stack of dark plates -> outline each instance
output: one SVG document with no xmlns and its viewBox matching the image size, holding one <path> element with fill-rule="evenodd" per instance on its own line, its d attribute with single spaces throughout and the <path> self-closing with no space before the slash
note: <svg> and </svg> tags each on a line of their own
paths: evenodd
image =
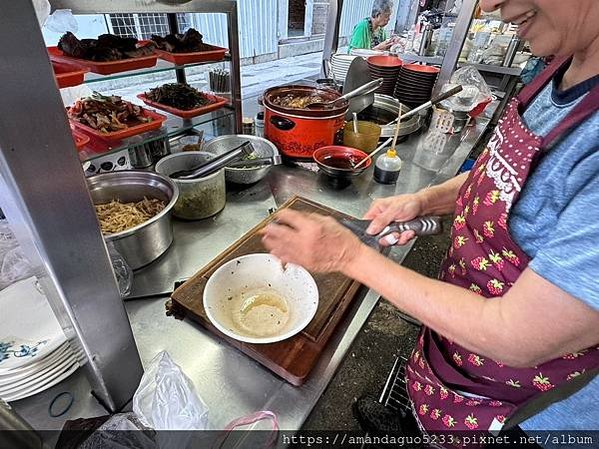
<svg viewBox="0 0 599 449">
<path fill-rule="evenodd" d="M 436 67 L 416 64 L 408 64 L 401 66 L 398 79 L 394 91 L 393 96 L 409 106 L 414 107 L 425 103 L 431 99 L 432 91 L 440 69 Z"/>
<path fill-rule="evenodd" d="M 396 85 L 402 64 L 402 60 L 397 57 L 393 56 L 378 55 L 369 57 L 367 60 L 371 76 L 374 79 L 383 78 L 383 83 L 381 87 L 375 91 L 377 93 L 392 96 Z"/>
</svg>

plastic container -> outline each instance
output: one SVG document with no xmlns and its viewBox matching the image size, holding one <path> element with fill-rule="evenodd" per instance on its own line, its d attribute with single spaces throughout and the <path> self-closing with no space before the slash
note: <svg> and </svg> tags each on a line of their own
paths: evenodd
<svg viewBox="0 0 599 449">
<path fill-rule="evenodd" d="M 402 161 L 397 155 L 396 150 L 392 149 L 389 149 L 386 154 L 379 157 L 375 163 L 374 176 L 375 181 L 382 184 L 396 184 L 402 165 Z"/>
<path fill-rule="evenodd" d="M 84 75 L 90 70 L 83 68 L 81 68 L 73 64 L 62 62 L 52 61 L 52 65 L 56 80 L 59 88 L 73 87 L 82 84 L 84 81 Z"/>
<path fill-rule="evenodd" d="M 208 105 L 193 109 L 185 110 L 180 109 L 153 101 L 147 98 L 146 94 L 138 94 L 137 97 L 142 100 L 145 104 L 170 113 L 182 118 L 191 118 L 208 113 L 221 108 L 228 103 L 227 99 L 215 95 L 205 94 L 212 102 Z"/>
<path fill-rule="evenodd" d="M 82 150 L 90 141 L 90 137 L 81 132 L 74 129 L 71 129 L 71 133 L 72 133 L 77 150 Z"/>
<path fill-rule="evenodd" d="M 142 123 L 138 125 L 132 126 L 122 130 L 113 132 L 103 133 L 73 119 L 69 119 L 71 124 L 76 128 L 103 140 L 114 141 L 119 140 L 149 131 L 161 128 L 164 121 L 166 121 L 167 117 L 163 115 L 147 109 L 143 109 L 143 117 L 152 118 L 152 121 L 147 123 Z"/>
<path fill-rule="evenodd" d="M 83 67 L 88 69 L 92 72 L 105 75 L 143 68 L 149 68 L 155 66 L 158 58 L 157 54 L 133 58 L 124 59 L 116 61 L 101 62 L 66 56 L 57 46 L 52 47 L 48 47 L 47 50 L 52 61 L 71 63 L 79 67 Z"/>
<path fill-rule="evenodd" d="M 193 63 L 206 62 L 217 62 L 223 60 L 227 51 L 226 48 L 216 46 L 212 46 L 211 50 L 200 52 L 176 53 L 168 52 L 163 50 L 157 49 L 154 50 L 157 55 L 162 59 L 173 63 L 177 65 L 181 65 Z"/>
<path fill-rule="evenodd" d="M 358 121 L 357 128 L 358 126 L 358 133 L 354 133 L 353 122 L 346 122 L 345 128 L 344 126 L 343 141 L 344 145 L 362 150 L 363 151 L 368 154 L 372 152 L 377 147 L 381 132 L 381 127 L 374 123 L 366 121 Z"/>
<path fill-rule="evenodd" d="M 197 220 L 207 218 L 216 214 L 224 208 L 226 203 L 225 170 L 221 169 L 213 174 L 199 179 L 187 180 L 171 179 L 179 187 L 179 197 L 173 209 L 173 216 L 187 220 Z M 166 176 L 177 171 L 191 169 L 215 157 L 212 153 L 191 151 L 173 154 L 162 159 L 155 165 L 155 171 Z"/>
<path fill-rule="evenodd" d="M 264 112 L 262 111 L 258 112 L 254 119 L 255 121 L 255 135 L 259 137 L 264 137 Z"/>
</svg>

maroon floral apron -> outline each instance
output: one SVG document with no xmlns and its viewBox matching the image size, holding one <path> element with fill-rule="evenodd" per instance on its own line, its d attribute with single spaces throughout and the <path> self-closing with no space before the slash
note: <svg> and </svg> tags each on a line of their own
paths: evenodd
<svg viewBox="0 0 599 449">
<path fill-rule="evenodd" d="M 520 114 L 566 61 L 561 58 L 543 72 L 509 104 L 486 148 L 476 162 L 458 195 L 455 216 L 451 234 L 452 245 L 443 264 L 440 278 L 449 283 L 469 289 L 487 298 L 502 296 L 507 292 L 527 266 L 530 259 L 511 238 L 508 225 L 509 213 L 529 175 L 544 152 L 561 136 L 583 121 L 599 108 L 599 89 L 592 90 L 566 118 L 545 137 L 536 136 L 525 125 Z M 425 432 L 441 432 L 449 430 L 500 430 L 505 421 L 530 400 L 578 376 L 586 370 L 596 369 L 599 365 L 599 346 L 561 357 L 532 368 L 513 368 L 484 356 L 473 353 L 441 336 L 424 326 L 409 360 L 406 371 L 406 383 L 417 420 Z"/>
</svg>

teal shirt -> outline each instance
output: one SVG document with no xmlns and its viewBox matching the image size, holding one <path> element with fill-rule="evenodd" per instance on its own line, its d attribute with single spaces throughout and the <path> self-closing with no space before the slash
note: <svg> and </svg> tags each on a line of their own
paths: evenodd
<svg viewBox="0 0 599 449">
<path fill-rule="evenodd" d="M 362 49 L 372 49 L 373 39 L 375 36 L 382 42 L 388 39 L 387 31 L 383 28 L 379 28 L 376 32 L 374 37 L 370 28 L 369 19 L 365 18 L 356 24 L 352 33 L 349 45 L 348 52 L 349 54 L 353 48 Z"/>
</svg>

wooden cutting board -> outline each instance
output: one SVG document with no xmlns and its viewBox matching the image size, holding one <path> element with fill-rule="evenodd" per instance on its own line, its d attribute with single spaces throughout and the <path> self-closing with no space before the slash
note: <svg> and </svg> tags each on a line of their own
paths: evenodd
<svg viewBox="0 0 599 449">
<path fill-rule="evenodd" d="M 314 318 L 302 332 L 287 340 L 271 344 L 251 344 L 238 341 L 224 335 L 211 324 L 206 315 L 203 306 L 203 292 L 207 281 L 214 271 L 228 261 L 243 255 L 268 252 L 263 246 L 258 231 L 267 225 L 274 218 L 270 216 L 251 230 L 172 293 L 172 300 L 169 306 L 171 313 L 178 317 L 188 317 L 198 322 L 220 338 L 225 340 L 281 377 L 296 386 L 302 385 L 316 364 L 323 349 L 359 291 L 361 284 L 338 273 L 320 274 L 313 274 L 320 296 L 318 309 Z M 347 216 L 322 205 L 300 197 L 294 197 L 280 207 L 305 212 L 313 212 L 340 218 Z"/>
</svg>

